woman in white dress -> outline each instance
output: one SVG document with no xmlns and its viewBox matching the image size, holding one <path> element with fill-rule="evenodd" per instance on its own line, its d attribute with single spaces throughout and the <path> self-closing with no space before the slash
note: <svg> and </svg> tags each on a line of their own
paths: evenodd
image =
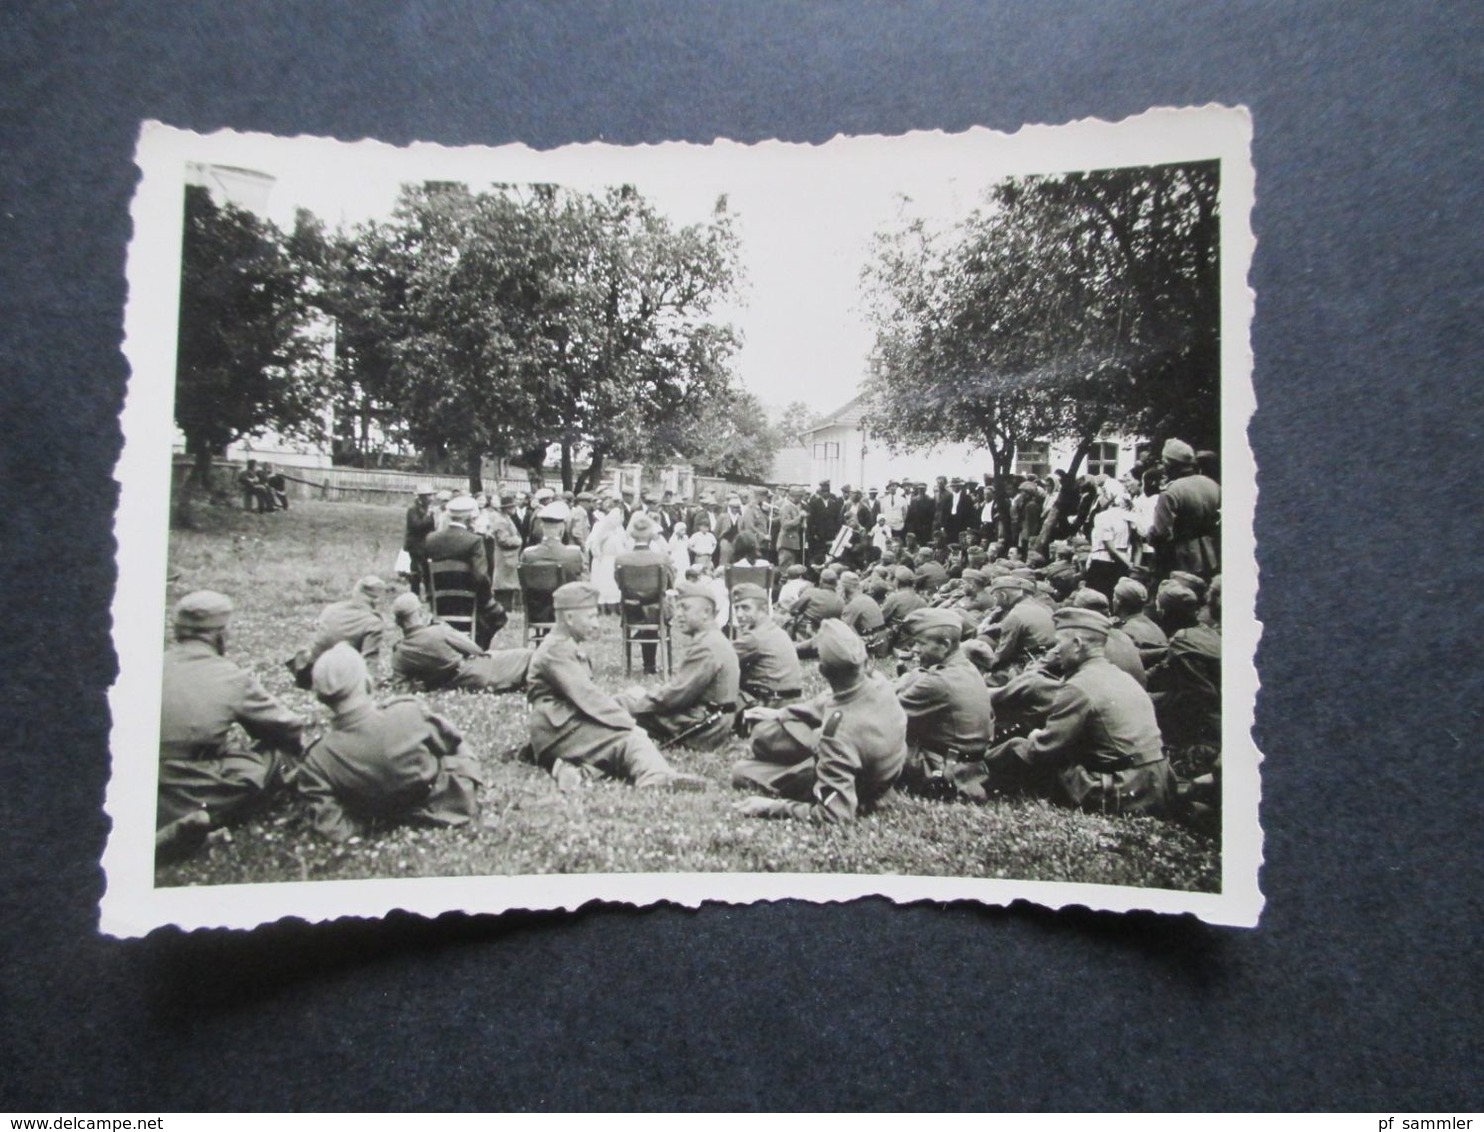
<svg viewBox="0 0 1484 1132">
<path fill-rule="evenodd" d="M 674 568 L 674 577 L 683 578 L 691 563 L 691 552 L 688 544 L 687 529 L 684 522 L 677 521 L 674 526 L 668 544 L 668 549 Z"/>
<path fill-rule="evenodd" d="M 622 507 L 613 507 L 595 523 L 586 544 L 591 563 L 590 582 L 598 589 L 600 606 L 605 613 L 617 612 L 622 598 L 616 581 L 615 562 L 617 556 L 633 546 L 624 531 Z"/>
</svg>

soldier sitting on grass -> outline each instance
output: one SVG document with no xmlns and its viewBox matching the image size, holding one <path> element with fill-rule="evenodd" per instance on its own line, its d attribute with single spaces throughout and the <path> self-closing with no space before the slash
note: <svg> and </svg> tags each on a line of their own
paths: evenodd
<svg viewBox="0 0 1484 1132">
<path fill-rule="evenodd" d="M 478 791 L 482 782 L 477 762 L 463 749 L 461 732 L 413 696 L 396 697 L 379 706 L 373 701 L 368 671 L 360 653 L 340 642 L 315 661 L 312 676 L 313 691 L 333 714 L 331 729 L 309 747 L 301 764 L 293 771 L 292 784 L 307 804 L 315 831 L 339 842 L 364 834 L 373 822 L 397 821 L 436 826 L 464 825 L 479 814 Z"/>
<path fill-rule="evenodd" d="M 732 776 L 733 786 L 762 791 L 772 797 L 750 797 L 735 806 L 740 815 L 759 817 L 791 817 L 832 824 L 853 822 L 861 811 L 879 801 L 894 785 L 905 763 L 907 720 L 891 684 L 871 667 L 864 641 L 838 619 L 824 622 L 816 636 L 821 672 L 832 690 L 807 704 L 791 705 L 775 710 L 752 708 L 746 713 L 755 726 L 750 758 L 734 765 Z"/>
<path fill-rule="evenodd" d="M 474 640 L 443 622 L 434 620 L 417 595 L 405 592 L 393 602 L 392 610 L 402 636 L 392 647 L 392 668 L 395 675 L 431 690 L 451 689 L 498 693 L 522 690 L 534 650 L 527 648 L 493 650 L 481 649 Z"/>
</svg>

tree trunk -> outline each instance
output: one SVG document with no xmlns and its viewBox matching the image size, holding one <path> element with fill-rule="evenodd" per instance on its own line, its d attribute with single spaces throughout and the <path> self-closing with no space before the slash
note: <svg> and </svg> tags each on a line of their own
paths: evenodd
<svg viewBox="0 0 1484 1132">
<path fill-rule="evenodd" d="M 478 451 L 471 451 L 467 458 L 467 469 L 471 495 L 483 492 L 482 467 L 483 454 Z"/>
<path fill-rule="evenodd" d="M 993 479 L 994 507 L 999 541 L 1007 546 L 1011 544 L 1013 533 L 1010 511 L 1010 499 L 1005 487 L 1010 471 L 1011 456 L 1014 450 L 1014 445 L 1008 445 L 1003 448 L 997 446 L 992 439 L 989 445 L 994 472 Z"/>
<path fill-rule="evenodd" d="M 211 487 L 210 478 L 211 468 L 214 454 L 210 448 L 202 443 L 195 446 L 192 477 L 203 490 L 209 493 Z"/>
<path fill-rule="evenodd" d="M 1078 471 L 1093 442 L 1093 437 L 1085 437 L 1079 443 L 1073 454 L 1066 476 L 1055 499 L 1051 501 L 1044 518 L 1041 532 L 1035 544 L 1035 550 L 1049 557 L 1049 545 L 1053 540 L 1057 527 L 1063 516 L 1073 515 L 1077 510 L 1080 494 L 1075 486 Z"/>
<path fill-rule="evenodd" d="M 595 491 L 597 487 L 602 474 L 604 463 L 604 456 L 600 449 L 594 452 L 590 464 L 583 477 L 583 486 L 580 490 Z"/>
<path fill-rule="evenodd" d="M 564 439 L 560 446 L 561 476 L 564 491 L 574 491 L 573 481 L 572 445 Z"/>
</svg>

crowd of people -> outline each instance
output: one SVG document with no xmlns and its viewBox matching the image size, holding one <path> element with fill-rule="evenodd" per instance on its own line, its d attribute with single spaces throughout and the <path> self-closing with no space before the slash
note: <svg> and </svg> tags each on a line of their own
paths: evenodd
<svg viewBox="0 0 1484 1132">
<path fill-rule="evenodd" d="M 1167 441 L 1157 464 L 1121 481 L 1091 477 L 1046 510 L 1046 485 L 1031 477 L 1017 487 L 1008 523 L 993 514 L 993 492 L 945 479 L 931 498 L 920 484 L 870 491 L 749 493 L 683 506 L 672 498 L 508 493 L 440 499 L 428 488 L 408 511 L 402 565 L 408 592 L 369 575 L 320 615 L 314 636 L 289 665 L 330 711 L 330 729 L 306 746 L 305 723 L 227 657 L 232 600 L 203 590 L 179 601 L 163 676 L 158 852 L 180 854 L 282 790 L 297 792 L 316 830 L 342 840 L 384 821 L 463 824 L 479 812 L 480 765 L 452 722 L 428 709 L 417 691 L 524 692 L 527 742 L 517 752 L 568 791 L 597 778 L 617 778 L 640 788 L 707 790 L 712 783 L 671 763 L 676 749 L 716 749 L 741 738 L 747 750 L 731 772 L 738 814 L 849 823 L 899 790 L 946 801 L 1033 795 L 1094 813 L 1178 818 L 1211 828 L 1219 817 L 1221 732 L 1220 486 L 1187 443 Z M 655 642 L 645 646 L 645 667 L 658 678 L 611 694 L 598 684 L 588 647 L 626 597 L 619 580 L 628 563 L 662 567 L 667 593 L 624 615 L 673 625 L 683 643 L 671 672 L 655 670 Z M 519 564 L 546 561 L 561 575 L 541 618 L 552 627 L 534 646 L 491 647 L 519 593 Z M 429 563 L 462 560 L 481 581 L 476 632 L 468 636 L 433 616 L 422 597 Z M 805 665 L 816 664 L 826 691 L 805 699 Z M 375 702 L 384 673 L 410 693 Z"/>
</svg>

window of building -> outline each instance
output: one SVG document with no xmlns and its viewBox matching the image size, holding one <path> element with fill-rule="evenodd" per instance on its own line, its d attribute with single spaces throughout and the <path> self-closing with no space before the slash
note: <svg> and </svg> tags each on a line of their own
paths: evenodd
<svg viewBox="0 0 1484 1132">
<path fill-rule="evenodd" d="M 836 442 L 818 442 L 813 445 L 813 455 L 815 460 L 837 460 L 840 456 L 840 444 Z"/>
<path fill-rule="evenodd" d="M 1118 445 L 1113 442 L 1094 442 L 1089 449 L 1086 463 L 1088 475 L 1096 475 L 1117 476 Z"/>
<path fill-rule="evenodd" d="M 1049 446 L 1048 442 L 1026 442 L 1019 446 L 1016 453 L 1015 471 L 1017 475 L 1023 476 L 1032 475 L 1042 478 L 1051 472 Z"/>
</svg>

